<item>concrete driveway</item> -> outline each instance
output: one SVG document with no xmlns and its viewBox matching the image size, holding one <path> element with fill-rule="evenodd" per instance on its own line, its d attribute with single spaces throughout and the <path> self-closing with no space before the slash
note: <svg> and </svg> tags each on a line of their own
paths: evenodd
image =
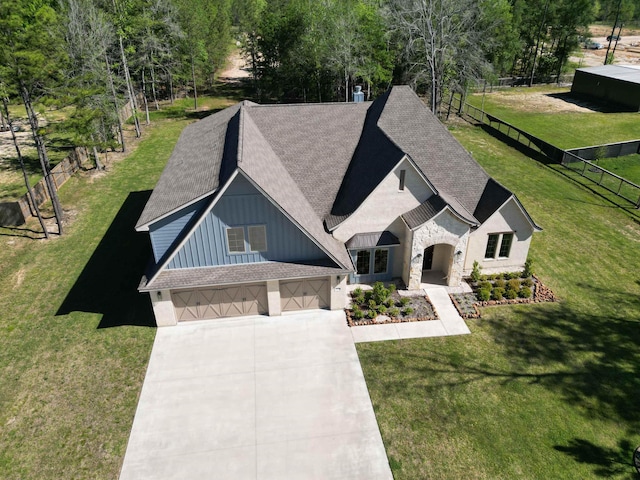
<svg viewBox="0 0 640 480">
<path fill-rule="evenodd" d="M 201 322 L 158 329 L 119 480 L 208 479 L 260 480 L 313 479 L 393 479 L 352 337 L 342 312 L 315 311 L 274 317 L 257 317 Z"/>
</svg>

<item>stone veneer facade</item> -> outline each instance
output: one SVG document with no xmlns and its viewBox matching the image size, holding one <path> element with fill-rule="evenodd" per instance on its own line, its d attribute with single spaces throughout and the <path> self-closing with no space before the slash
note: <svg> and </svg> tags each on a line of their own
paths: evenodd
<svg viewBox="0 0 640 480">
<path fill-rule="evenodd" d="M 408 287 L 410 290 L 419 289 L 422 276 L 422 267 L 424 250 L 431 245 L 446 244 L 452 247 L 452 253 L 448 263 L 447 280 L 448 285 L 459 285 L 462 280 L 463 274 L 464 259 L 470 232 L 469 225 L 456 218 L 448 211 L 444 211 L 413 231 L 410 261 L 410 266 Z M 458 256 L 455 252 L 461 252 Z"/>
</svg>

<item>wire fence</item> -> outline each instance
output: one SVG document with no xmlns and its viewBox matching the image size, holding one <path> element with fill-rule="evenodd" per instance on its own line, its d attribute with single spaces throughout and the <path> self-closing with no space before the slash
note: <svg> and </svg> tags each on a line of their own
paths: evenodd
<svg viewBox="0 0 640 480">
<path fill-rule="evenodd" d="M 640 153 L 640 140 L 585 147 L 566 151 L 555 146 L 478 108 L 467 103 L 460 97 L 452 96 L 448 107 L 447 118 L 453 111 L 461 115 L 465 115 L 505 137 L 535 152 L 542 154 L 553 162 L 558 163 L 619 197 L 633 204 L 635 208 L 640 209 L 640 186 L 612 172 L 600 167 L 590 160 L 598 158 L 612 158 Z"/>
</svg>

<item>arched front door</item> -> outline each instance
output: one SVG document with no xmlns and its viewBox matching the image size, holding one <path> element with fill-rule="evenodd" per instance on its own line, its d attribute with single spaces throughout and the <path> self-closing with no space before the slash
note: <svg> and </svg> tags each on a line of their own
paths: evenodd
<svg viewBox="0 0 640 480">
<path fill-rule="evenodd" d="M 428 247 L 424 250 L 423 257 L 423 265 L 422 270 L 424 271 L 428 271 L 432 270 L 433 264 L 433 258 L 435 246 L 433 245 Z"/>
</svg>

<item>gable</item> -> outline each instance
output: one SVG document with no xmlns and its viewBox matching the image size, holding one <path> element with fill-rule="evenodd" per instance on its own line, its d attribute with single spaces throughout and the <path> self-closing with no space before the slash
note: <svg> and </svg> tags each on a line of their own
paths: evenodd
<svg viewBox="0 0 640 480">
<path fill-rule="evenodd" d="M 151 243 L 155 262 L 158 263 L 170 248 L 173 245 L 181 238 L 193 218 L 205 205 L 211 199 L 205 198 L 150 225 L 149 228 Z"/>
<path fill-rule="evenodd" d="M 262 194 L 242 175 L 237 175 L 215 204 L 206 214 L 187 240 L 179 249 L 166 267 L 171 269 L 243 264 L 268 261 L 308 261 L 326 259 L 327 255 Z M 248 244 L 249 226 L 263 226 L 266 232 L 266 251 L 251 252 Z M 232 227 L 242 227 L 244 232 L 245 251 L 241 253 L 230 252 L 227 240 L 227 229 Z"/>
<path fill-rule="evenodd" d="M 391 226 L 402 214 L 417 207 L 435 193 L 408 159 L 404 158 L 395 166 L 362 203 L 358 209 L 338 226 L 333 230 L 333 235 L 341 241 L 345 242 L 356 234 L 366 232 L 371 232 L 389 230 L 398 235 Z M 401 176 L 404 175 L 404 189 L 400 190 Z"/>
<path fill-rule="evenodd" d="M 522 239 L 530 237 L 536 228 L 530 221 L 528 217 L 518 203 L 513 195 L 489 217 L 483 223 L 474 233 L 482 235 L 495 232 L 507 232 L 511 231 L 515 232 L 517 237 Z"/>
</svg>

